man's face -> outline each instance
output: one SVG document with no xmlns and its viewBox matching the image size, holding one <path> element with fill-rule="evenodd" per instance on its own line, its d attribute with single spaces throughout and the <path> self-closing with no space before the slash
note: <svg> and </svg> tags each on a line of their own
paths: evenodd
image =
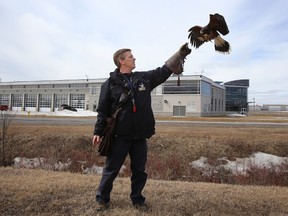
<svg viewBox="0 0 288 216">
<path fill-rule="evenodd" d="M 136 59 L 129 50 L 128 52 L 125 53 L 125 58 L 124 60 L 120 60 L 120 62 L 122 66 L 123 67 L 127 67 L 125 68 L 131 69 L 131 71 L 136 67 L 135 63 Z"/>
</svg>

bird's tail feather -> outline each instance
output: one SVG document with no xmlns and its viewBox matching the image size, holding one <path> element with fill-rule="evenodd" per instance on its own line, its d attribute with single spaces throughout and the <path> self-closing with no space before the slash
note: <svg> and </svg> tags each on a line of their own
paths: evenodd
<svg viewBox="0 0 288 216">
<path fill-rule="evenodd" d="M 229 54 L 231 50 L 230 44 L 219 35 L 214 39 L 214 42 L 215 50 L 221 53 L 225 54 Z"/>
</svg>

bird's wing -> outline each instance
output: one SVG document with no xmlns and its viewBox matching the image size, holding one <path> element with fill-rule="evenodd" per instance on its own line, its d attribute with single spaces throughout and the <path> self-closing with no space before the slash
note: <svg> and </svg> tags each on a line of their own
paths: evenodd
<svg viewBox="0 0 288 216">
<path fill-rule="evenodd" d="M 191 28 L 187 31 L 190 32 L 188 36 L 188 40 L 189 38 L 190 40 L 191 45 L 195 47 L 196 48 L 198 48 L 205 42 L 207 41 L 203 38 L 203 36 L 200 32 L 202 28 L 201 26 L 195 26 Z"/>
</svg>

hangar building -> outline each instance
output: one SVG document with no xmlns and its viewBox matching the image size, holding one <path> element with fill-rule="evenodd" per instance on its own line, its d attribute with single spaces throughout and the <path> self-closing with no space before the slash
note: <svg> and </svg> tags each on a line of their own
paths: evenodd
<svg viewBox="0 0 288 216">
<path fill-rule="evenodd" d="M 87 110 L 96 111 L 101 85 L 106 79 L 88 79 L 54 80 L 26 81 L 0 82 L 0 105 L 7 105 L 11 111 L 48 112 L 58 112 L 59 107 L 63 104 L 67 104 L 72 106 L 79 110 Z M 202 75 L 189 75 L 185 76 L 181 76 L 181 83 L 179 87 L 177 84 L 177 76 L 172 76 L 164 83 L 156 88 L 152 92 L 152 107 L 155 115 L 174 116 L 214 116 L 225 115 L 225 107 L 227 106 L 225 86 L 210 79 Z"/>
</svg>

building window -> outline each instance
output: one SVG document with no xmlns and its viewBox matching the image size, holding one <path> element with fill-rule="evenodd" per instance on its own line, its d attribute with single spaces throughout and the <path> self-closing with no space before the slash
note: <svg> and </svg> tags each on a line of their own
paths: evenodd
<svg viewBox="0 0 288 216">
<path fill-rule="evenodd" d="M 97 87 L 96 86 L 92 86 L 90 89 L 90 93 L 93 95 L 97 94 Z"/>
<path fill-rule="evenodd" d="M 37 95 L 35 94 L 26 94 L 25 97 L 25 107 L 36 107 L 37 105 Z"/>
<path fill-rule="evenodd" d="M 1 84 L 0 89 L 11 89 L 13 87 L 9 85 L 2 85 Z"/>
<path fill-rule="evenodd" d="M 34 89 L 38 88 L 38 85 L 26 85 L 25 88 L 28 89 Z"/>
<path fill-rule="evenodd" d="M 43 84 L 39 85 L 39 89 L 40 88 L 52 89 L 53 87 L 53 85 L 51 84 Z"/>
<path fill-rule="evenodd" d="M 51 103 L 52 95 L 50 94 L 41 94 L 40 97 L 40 104 L 39 102 L 40 108 L 51 108 Z"/>
<path fill-rule="evenodd" d="M 24 85 L 13 85 L 12 88 L 15 89 L 23 89 L 24 87 Z"/>
<path fill-rule="evenodd" d="M 85 107 L 85 94 L 71 94 L 71 106 L 79 109 L 84 109 Z"/>
<path fill-rule="evenodd" d="M 9 105 L 10 98 L 9 94 L 0 94 L 0 105 Z"/>
<path fill-rule="evenodd" d="M 23 94 L 13 94 L 12 97 L 12 107 L 22 107 L 23 103 Z"/>
<path fill-rule="evenodd" d="M 59 108 L 62 104 L 68 104 L 68 94 L 56 94 L 54 99 L 55 103 L 55 108 Z"/>
<path fill-rule="evenodd" d="M 178 87 L 176 81 L 167 81 L 162 85 L 163 87 L 163 94 L 200 94 L 200 80 L 181 80 L 181 85 L 179 86 Z"/>
<path fill-rule="evenodd" d="M 212 89 L 210 84 L 204 81 L 201 81 L 201 94 L 207 96 L 211 96 L 211 90 L 212 92 L 211 88 Z"/>
<path fill-rule="evenodd" d="M 54 88 L 59 89 L 64 89 L 69 88 L 69 84 L 54 84 Z"/>
<path fill-rule="evenodd" d="M 72 83 L 71 85 L 70 83 L 70 88 L 80 88 L 78 89 L 82 88 L 86 88 L 87 86 L 87 84 L 85 83 Z"/>
</svg>

